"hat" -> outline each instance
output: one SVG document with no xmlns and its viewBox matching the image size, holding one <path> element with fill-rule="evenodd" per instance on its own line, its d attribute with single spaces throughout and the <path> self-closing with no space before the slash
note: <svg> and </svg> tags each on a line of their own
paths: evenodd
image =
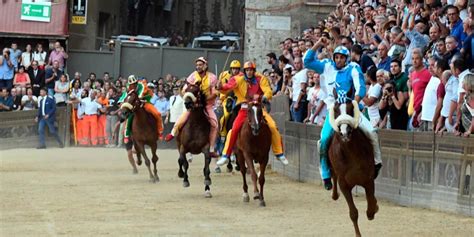
<svg viewBox="0 0 474 237">
<path fill-rule="evenodd" d="M 155 84 L 150 82 L 150 83 L 147 84 L 147 87 L 151 88 L 155 88 L 156 87 Z"/>
<path fill-rule="evenodd" d="M 203 57 L 200 57 L 196 59 L 195 62 L 201 61 L 202 62 L 205 64 L 207 64 L 207 60 Z"/>
</svg>

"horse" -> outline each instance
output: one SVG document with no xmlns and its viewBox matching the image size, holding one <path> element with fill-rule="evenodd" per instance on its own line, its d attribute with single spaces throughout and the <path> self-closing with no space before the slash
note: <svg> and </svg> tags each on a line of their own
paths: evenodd
<svg viewBox="0 0 474 237">
<path fill-rule="evenodd" d="M 266 206 L 263 193 L 265 180 L 265 170 L 268 162 L 271 143 L 271 132 L 263 117 L 263 110 L 260 98 L 258 101 L 249 102 L 248 105 L 241 105 L 244 106 L 248 106 L 247 113 L 247 121 L 243 124 L 237 140 L 237 150 L 236 148 L 237 161 L 239 165 L 243 180 L 243 202 L 249 202 L 248 188 L 246 179 L 247 167 L 250 171 L 254 187 L 254 200 L 258 200 L 260 201 L 259 205 L 262 207 Z M 259 179 L 260 191 L 257 186 L 257 174 L 254 167 L 254 161 L 259 163 L 260 174 L 258 178 Z"/>
<path fill-rule="evenodd" d="M 189 187 L 190 183 L 188 177 L 188 170 L 189 164 L 185 154 L 190 153 L 195 155 L 198 154 L 203 153 L 205 157 L 205 162 L 203 172 L 205 177 L 204 181 L 205 189 L 205 198 L 211 198 L 212 196 L 210 189 L 211 182 L 209 165 L 211 161 L 210 150 L 209 136 L 211 129 L 205 110 L 206 102 L 206 98 L 200 89 L 199 83 L 194 84 L 188 84 L 183 97 L 186 109 L 189 111 L 189 116 L 186 122 L 177 136 L 177 145 L 180 155 L 178 161 L 179 167 L 178 176 L 183 179 L 183 187 Z"/>
<path fill-rule="evenodd" d="M 345 198 L 350 210 L 350 216 L 355 230 L 356 236 L 361 236 L 358 224 L 358 211 L 354 203 L 352 195 L 352 189 L 357 185 L 364 187 L 368 204 L 366 213 L 369 220 L 373 220 L 378 210 L 377 200 L 374 195 L 375 189 L 374 181 L 375 173 L 374 150 L 370 139 L 368 135 L 358 127 L 360 112 L 358 108 L 358 103 L 354 100 L 349 99 L 352 95 L 352 90 L 351 88 L 345 97 L 339 98 L 334 90 L 334 96 L 337 101 L 329 111 L 329 115 L 330 123 L 335 132 L 331 139 L 328 152 L 332 176 L 334 184 L 332 195 L 332 200 L 337 200 L 339 196 L 337 189 L 337 185 L 339 182 L 339 187 Z"/>
<path fill-rule="evenodd" d="M 151 182 L 159 182 L 159 177 L 157 173 L 156 163 L 158 162 L 159 158 L 156 153 L 158 136 L 157 132 L 156 121 L 152 115 L 145 111 L 136 91 L 132 89 L 127 95 L 121 107 L 122 115 L 127 118 L 133 115 L 133 120 L 131 128 L 133 144 L 137 154 L 137 164 L 141 165 L 141 156 L 143 155 L 145 162 L 149 172 Z M 150 147 L 152 152 L 153 172 L 151 171 L 150 162 L 145 150 L 145 144 Z M 130 160 L 131 164 L 132 160 Z"/>
</svg>

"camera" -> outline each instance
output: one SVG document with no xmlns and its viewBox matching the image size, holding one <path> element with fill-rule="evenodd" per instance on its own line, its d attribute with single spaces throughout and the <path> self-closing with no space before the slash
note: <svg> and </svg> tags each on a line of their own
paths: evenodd
<svg viewBox="0 0 474 237">
<path fill-rule="evenodd" d="M 387 92 L 392 93 L 393 92 L 392 87 L 388 87 L 387 89 L 386 87 Z"/>
</svg>

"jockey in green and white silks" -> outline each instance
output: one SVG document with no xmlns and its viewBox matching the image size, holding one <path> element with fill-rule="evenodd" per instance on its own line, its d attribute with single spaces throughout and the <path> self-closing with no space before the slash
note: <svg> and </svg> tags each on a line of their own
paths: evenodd
<svg viewBox="0 0 474 237">
<path fill-rule="evenodd" d="M 349 98 L 352 100 L 356 99 L 357 103 L 366 95 L 366 90 L 364 76 L 359 65 L 352 62 L 348 64 L 350 52 L 345 46 L 339 46 L 334 50 L 333 60 L 317 60 L 315 56 L 315 50 L 322 44 L 316 44 L 313 48 L 308 51 L 304 59 L 304 66 L 315 71 L 321 75 L 321 89 L 324 94 L 324 103 L 329 107 L 333 105 L 335 101 L 333 90 L 344 97 L 351 88 L 355 88 L 355 98 Z M 334 133 L 334 131 L 330 123 L 329 116 L 327 116 L 321 132 L 321 138 L 319 142 L 320 166 L 320 170 L 324 185 L 327 190 L 332 189 L 331 175 L 328 163 L 328 150 L 330 139 Z M 367 118 L 363 116 L 359 116 L 359 123 L 358 127 L 365 131 L 370 138 L 374 147 L 374 152 L 376 168 L 376 177 L 382 165 L 381 154 L 376 131 Z"/>
</svg>

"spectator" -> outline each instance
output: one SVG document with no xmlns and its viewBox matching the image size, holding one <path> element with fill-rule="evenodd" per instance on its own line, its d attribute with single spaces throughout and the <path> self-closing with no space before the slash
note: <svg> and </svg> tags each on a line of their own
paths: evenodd
<svg viewBox="0 0 474 237">
<path fill-rule="evenodd" d="M 366 73 L 368 68 L 371 66 L 375 66 L 375 64 L 371 58 L 367 55 L 363 53 L 362 47 L 359 45 L 353 45 L 351 51 L 351 60 L 356 63 L 360 65 L 361 68 L 363 73 Z"/>
<path fill-rule="evenodd" d="M 307 108 L 308 104 L 306 92 L 308 83 L 307 68 L 298 72 L 293 76 L 292 80 L 293 90 L 292 99 L 291 110 L 293 121 L 297 122 L 302 123 L 307 116 Z M 302 65 L 301 58 L 295 58 L 295 67 L 297 64 L 297 62 Z"/>
<path fill-rule="evenodd" d="M 109 72 L 104 72 L 102 80 L 105 82 L 103 83 L 109 82 L 110 84 L 111 81 Z"/>
<path fill-rule="evenodd" d="M 114 132 L 114 125 L 118 122 L 118 118 L 117 114 L 119 113 L 119 109 L 118 102 L 120 98 L 120 94 L 117 94 L 117 90 L 115 87 L 111 87 L 108 91 L 107 95 L 107 99 L 109 103 L 106 110 L 106 129 L 105 129 L 108 142 L 107 148 L 108 147 L 116 147 L 117 143 L 117 138 L 114 138 L 113 134 Z"/>
<path fill-rule="evenodd" d="M 326 105 L 323 101 L 324 97 L 324 93 L 321 89 L 320 78 L 320 74 L 314 73 L 313 78 L 314 85 L 308 92 L 308 115 L 304 122 L 306 123 L 315 124 L 322 126 L 326 118 L 327 113 L 327 109 Z"/>
<path fill-rule="evenodd" d="M 19 90 L 23 90 L 27 88 L 31 87 L 31 81 L 29 76 L 27 72 L 25 72 L 25 68 L 24 66 L 20 66 L 18 72 L 15 74 L 13 82 L 13 86 Z"/>
<path fill-rule="evenodd" d="M 158 91 L 158 98 L 156 102 L 154 104 L 155 108 L 159 111 L 162 117 L 162 121 L 164 121 L 165 125 L 166 125 L 169 118 L 170 104 L 166 97 L 165 96 L 165 92 L 163 91 Z"/>
<path fill-rule="evenodd" d="M 11 108 L 12 111 L 17 111 L 21 110 L 21 95 L 18 94 L 18 90 L 16 88 L 12 88 L 11 91 L 11 97 L 13 101 L 13 104 Z"/>
<path fill-rule="evenodd" d="M 269 53 L 265 56 L 267 56 L 267 63 L 270 64 L 274 72 L 280 75 L 282 74 L 281 70 L 279 66 L 279 62 L 276 57 L 275 53 Z"/>
<path fill-rule="evenodd" d="M 102 90 L 96 90 L 97 92 L 97 97 L 96 101 L 100 104 L 102 108 L 98 112 L 97 123 L 98 131 L 97 135 L 98 139 L 98 145 L 108 145 L 107 135 L 106 131 L 107 123 L 107 118 L 106 111 L 109 105 L 109 102 L 105 92 L 104 89 L 100 89 Z"/>
<path fill-rule="evenodd" d="M 382 42 L 378 45 L 378 47 L 379 61 L 377 65 L 377 69 L 383 69 L 387 71 L 391 70 L 390 69 L 391 58 L 392 57 L 388 56 L 388 47 L 386 43 Z"/>
<path fill-rule="evenodd" d="M 83 120 L 82 131 L 83 138 L 79 141 L 80 145 L 86 146 L 90 146 L 90 145 L 94 146 L 98 145 L 98 116 L 99 110 L 106 111 L 102 107 L 96 100 L 97 93 L 95 90 L 91 90 L 89 97 L 87 92 L 80 96 L 82 97 L 80 104 L 82 108 L 82 113 L 78 112 L 82 117 Z"/>
<path fill-rule="evenodd" d="M 424 95 L 422 100 L 421 121 L 421 131 L 434 131 L 435 129 L 433 122 L 433 119 L 436 111 L 437 101 L 437 91 L 440 84 L 440 80 L 437 76 L 437 73 L 435 65 L 436 62 L 434 56 L 429 57 L 429 71 L 432 76 L 425 89 Z"/>
<path fill-rule="evenodd" d="M 40 91 L 41 98 L 39 105 L 38 113 L 35 120 L 39 125 L 38 129 L 39 137 L 39 145 L 37 149 L 46 149 L 45 138 L 45 133 L 44 129 L 47 124 L 49 129 L 49 133 L 53 135 L 58 143 L 60 148 L 64 147 L 63 143 L 57 133 L 54 125 L 55 121 L 55 117 L 56 105 L 54 99 L 50 96 L 47 95 L 47 89 L 43 87 Z"/>
<path fill-rule="evenodd" d="M 11 45 L 10 54 L 11 61 L 13 65 L 15 72 L 19 71 L 18 70 L 19 62 L 20 62 L 22 53 L 20 49 L 19 51 L 17 44 L 16 43 L 12 43 Z"/>
<path fill-rule="evenodd" d="M 448 60 L 450 63 L 454 56 L 459 56 L 458 42 L 457 42 L 456 38 L 452 36 L 448 36 L 445 40 L 446 49 L 446 53 L 444 56 L 444 58 Z"/>
<path fill-rule="evenodd" d="M 414 97 L 414 105 L 413 103 L 414 113 L 412 119 L 412 124 L 414 128 L 419 128 L 421 120 L 421 109 L 422 102 L 426 87 L 430 80 L 431 76 L 430 72 L 424 67 L 422 59 L 423 57 L 420 49 L 416 48 L 412 53 L 412 63 L 414 71 L 410 75 L 410 84 L 413 89 Z"/>
<path fill-rule="evenodd" d="M 62 72 L 60 69 L 59 62 L 55 60 L 52 67 L 46 69 L 45 76 L 45 84 L 48 90 L 48 95 L 52 97 L 54 96 L 54 89 L 56 81 L 58 81 L 61 77 L 63 73 Z"/>
<path fill-rule="evenodd" d="M 10 55 L 11 53 L 9 49 L 4 47 L 2 56 L 0 59 L 0 88 L 7 88 L 7 91 L 11 89 L 13 85 L 14 71 L 14 65 Z"/>
<path fill-rule="evenodd" d="M 387 82 L 390 80 L 390 73 L 387 71 L 383 69 L 379 69 L 378 71 L 377 69 L 376 76 L 377 81 L 381 86 L 380 90 L 381 88 L 382 90 L 382 86 Z"/>
<path fill-rule="evenodd" d="M 180 94 L 180 88 L 175 86 L 173 89 L 173 96 L 170 97 L 170 101 L 169 118 L 169 127 L 174 127 L 174 125 L 185 109 L 184 104 L 184 102 Z"/>
<path fill-rule="evenodd" d="M 379 110 L 379 101 L 381 97 L 382 91 L 382 87 L 383 83 L 379 83 L 376 76 L 377 70 L 375 66 L 370 66 L 366 73 L 366 77 L 370 82 L 370 86 L 367 95 L 363 98 L 363 102 L 367 108 L 370 122 L 373 127 L 378 127 L 380 120 L 381 120 Z"/>
<path fill-rule="evenodd" d="M 411 64 L 411 54 L 415 48 L 423 49 L 428 45 L 429 41 L 429 37 L 423 34 L 425 31 L 427 26 L 423 20 L 415 20 L 415 16 L 420 12 L 420 7 L 412 7 L 408 13 L 408 16 L 404 19 L 402 27 L 406 37 L 410 42 L 409 46 L 407 48 L 405 57 L 402 63 L 402 70 L 406 71 L 410 68 Z"/>
<path fill-rule="evenodd" d="M 61 45 L 59 41 L 56 41 L 54 45 L 54 49 L 51 51 L 48 63 L 48 65 L 52 65 L 54 68 L 54 63 L 56 60 L 59 64 L 59 69 L 62 71 L 64 69 L 65 65 L 65 59 L 69 58 L 68 57 L 68 54 L 66 53 L 64 49 Z"/>
<path fill-rule="evenodd" d="M 46 60 L 47 56 L 47 52 L 44 51 L 42 45 L 43 44 L 37 44 L 36 49 L 36 50 L 33 54 L 33 60 L 38 62 L 37 63 L 37 64 L 40 70 L 44 70 L 45 68 Z"/>
<path fill-rule="evenodd" d="M 25 95 L 21 98 L 21 102 L 22 110 L 29 111 L 29 110 L 33 110 L 38 108 L 38 99 L 34 94 L 33 96 L 33 92 L 32 88 L 28 88 L 27 90 L 27 94 Z"/>
<path fill-rule="evenodd" d="M 43 69 L 42 71 L 39 67 L 38 61 L 34 60 L 36 61 L 33 61 L 29 70 L 28 69 L 28 73 L 31 83 L 31 87 L 33 91 L 33 95 L 38 96 L 39 96 L 40 90 L 40 88 L 44 87 L 45 83 L 45 73 Z"/>
<path fill-rule="evenodd" d="M 474 20 L 470 18 L 466 18 L 463 25 L 466 33 L 468 35 L 465 40 L 463 44 L 463 48 L 461 50 L 461 55 L 462 53 L 464 59 L 468 62 L 474 62 L 474 52 L 473 54 L 474 46 Z M 468 66 L 470 69 L 474 69 L 474 63 L 469 63 Z"/>
<path fill-rule="evenodd" d="M 467 62 L 464 59 L 460 58 L 455 58 L 451 63 L 451 70 L 453 74 L 458 80 L 459 83 L 457 93 L 458 91 L 458 103 L 456 111 L 456 115 L 457 123 L 455 124 L 455 128 L 457 132 L 463 132 L 461 128 L 460 129 L 461 121 L 461 107 L 463 106 L 464 100 L 465 95 L 466 97 L 466 92 L 463 86 L 464 84 L 465 77 L 470 73 L 467 66 Z"/>
<path fill-rule="evenodd" d="M 447 17 L 450 24 L 449 23 L 450 32 L 450 36 L 453 36 L 456 40 L 458 42 L 464 42 L 464 39 L 467 37 L 463 30 L 463 26 L 461 18 L 460 20 L 459 10 L 457 7 L 452 5 L 448 5 L 447 8 Z"/>
<path fill-rule="evenodd" d="M 55 83 L 54 92 L 55 90 L 54 96 L 57 106 L 65 106 L 68 99 L 68 95 L 70 87 L 68 76 L 67 74 L 63 74 L 60 76 L 60 80 L 56 81 Z"/>
<path fill-rule="evenodd" d="M 397 103 L 404 104 L 408 99 L 408 85 L 407 87 L 408 78 L 407 74 L 404 72 L 402 72 L 401 62 L 397 60 L 395 60 L 391 62 L 390 68 L 391 76 L 391 80 L 393 80 L 395 85 L 395 90 L 399 94 L 395 97 L 399 100 Z"/>
<path fill-rule="evenodd" d="M 0 112 L 2 112 L 11 111 L 13 108 L 13 98 L 10 96 L 7 88 L 3 88 L 1 89 L 0 100 Z"/>
<path fill-rule="evenodd" d="M 434 132 L 437 133 L 444 128 L 445 119 L 448 115 L 447 111 L 444 115 L 443 106 L 443 102 L 447 96 L 446 89 L 447 83 L 451 76 L 449 69 L 449 65 L 446 60 L 438 57 L 434 57 L 435 64 L 434 65 L 434 75 L 440 79 L 440 83 L 437 89 L 437 102 L 434 115 L 432 120 L 433 122 Z M 446 77 L 444 74 L 445 70 L 448 73 Z M 449 105 L 450 101 L 448 100 L 446 104 Z M 449 106 L 448 109 L 449 112 Z"/>
<path fill-rule="evenodd" d="M 383 118 L 379 126 L 381 128 L 393 129 L 398 130 L 407 130 L 409 118 L 407 111 L 407 107 L 406 103 L 399 103 L 404 99 L 400 98 L 402 93 L 396 90 L 396 84 L 392 81 L 390 81 L 384 85 L 381 101 L 379 107 Z"/>
<path fill-rule="evenodd" d="M 470 73 L 465 76 L 463 83 L 463 88 L 466 93 L 463 104 L 461 108 L 461 119 L 460 126 L 459 135 L 466 137 L 474 133 L 474 96 L 474 73 Z"/>
<path fill-rule="evenodd" d="M 32 48 L 30 44 L 27 44 L 26 49 L 26 51 L 21 54 L 21 65 L 24 66 L 25 70 L 28 70 L 30 66 L 32 61 L 33 61 L 33 57 Z"/>
</svg>

